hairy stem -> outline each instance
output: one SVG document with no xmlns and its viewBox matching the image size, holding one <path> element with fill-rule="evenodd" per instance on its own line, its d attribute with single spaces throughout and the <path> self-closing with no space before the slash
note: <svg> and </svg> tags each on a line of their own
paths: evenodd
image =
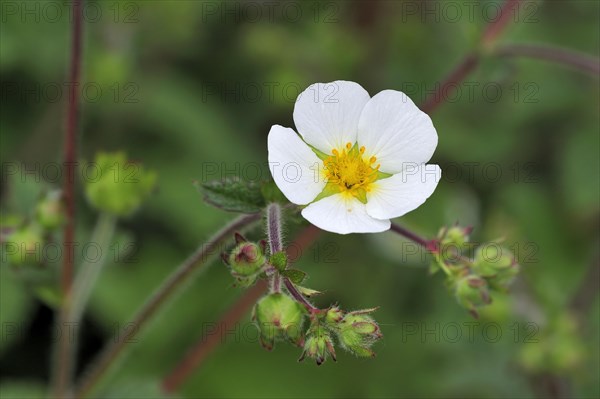
<svg viewBox="0 0 600 399">
<path fill-rule="evenodd" d="M 282 251 L 283 247 L 281 214 L 281 209 L 279 204 L 273 203 L 268 206 L 266 211 L 267 219 L 267 234 L 270 254 L 272 255 L 278 252 Z M 275 271 L 271 278 L 271 292 L 280 292 L 281 278 L 279 271 Z"/>
<path fill-rule="evenodd" d="M 201 266 L 205 265 L 219 253 L 220 246 L 235 232 L 247 227 L 260 219 L 260 214 L 253 214 L 239 217 L 215 234 L 208 242 L 203 244 L 171 274 L 139 310 L 135 314 L 128 325 L 133 325 L 138 333 L 142 331 L 157 312 L 176 294 Z M 76 392 L 76 398 L 85 397 L 97 384 L 124 351 L 130 334 L 126 330 L 123 334 L 119 334 L 120 339 L 112 342 L 104 349 L 99 358 L 92 366 L 78 386 Z"/>
<path fill-rule="evenodd" d="M 549 46 L 542 46 L 530 44 L 510 44 L 508 45 L 498 46 L 493 53 L 501 57 L 527 57 L 549 61 L 573 68 L 581 72 L 589 74 L 597 78 L 600 74 L 600 60 L 595 57 L 568 49 Z"/>
<path fill-rule="evenodd" d="M 77 157 L 77 136 L 79 112 L 79 87 L 82 53 L 82 32 L 83 28 L 82 7 L 83 0 L 73 0 L 72 5 L 73 25 L 72 25 L 69 81 L 70 85 L 66 121 L 66 128 L 64 138 L 64 156 L 65 177 L 63 185 L 63 193 L 66 210 L 66 223 L 63 234 L 64 256 L 61 273 L 61 285 L 63 296 L 62 306 L 56 317 L 59 329 L 68 318 L 69 300 L 73 276 L 74 262 L 75 216 L 76 212 L 75 189 L 75 173 Z M 65 396 L 70 385 L 73 371 L 74 352 L 68 334 L 61 334 L 60 338 L 56 341 L 53 356 L 54 365 L 52 369 L 52 388 L 55 396 Z"/>
</svg>

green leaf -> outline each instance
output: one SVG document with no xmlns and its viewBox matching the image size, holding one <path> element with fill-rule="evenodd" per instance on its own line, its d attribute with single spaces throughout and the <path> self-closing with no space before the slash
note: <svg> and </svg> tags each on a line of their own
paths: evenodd
<svg viewBox="0 0 600 399">
<path fill-rule="evenodd" d="M 305 287 L 297 285 L 296 287 L 301 294 L 306 297 L 309 298 L 313 296 L 315 296 L 323 294 L 322 292 Z"/>
<path fill-rule="evenodd" d="M 306 277 L 306 273 L 300 270 L 296 269 L 287 269 L 283 271 L 282 270 L 281 274 L 286 277 L 290 279 L 294 284 L 299 284 L 303 282 Z"/>
<path fill-rule="evenodd" d="M 261 184 L 254 182 L 247 182 L 237 179 L 228 179 L 220 181 L 213 181 L 205 183 L 196 183 L 196 185 L 203 195 L 204 202 L 226 211 L 245 213 L 257 213 L 266 205 L 264 197 L 261 191 Z"/>
<path fill-rule="evenodd" d="M 273 180 L 262 182 L 261 189 L 261 193 L 264 199 L 265 203 L 273 202 L 282 203 L 290 203 L 287 199 L 277 186 Z"/>
</svg>

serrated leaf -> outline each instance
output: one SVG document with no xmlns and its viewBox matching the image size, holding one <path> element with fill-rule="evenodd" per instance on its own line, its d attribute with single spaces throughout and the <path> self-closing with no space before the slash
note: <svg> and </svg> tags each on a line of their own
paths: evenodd
<svg viewBox="0 0 600 399">
<path fill-rule="evenodd" d="M 306 275 L 306 273 L 300 270 L 296 269 L 287 269 L 283 271 L 282 270 L 281 274 L 286 277 L 295 284 L 300 284 L 305 279 Z"/>
<path fill-rule="evenodd" d="M 219 181 L 213 181 L 205 183 L 196 183 L 196 185 L 203 195 L 204 202 L 226 211 L 245 213 L 255 213 L 260 212 L 265 205 L 265 200 L 261 190 L 261 185 L 256 182 L 247 182 L 237 179 L 228 179 Z"/>
<path fill-rule="evenodd" d="M 323 293 L 319 291 L 315 290 L 305 287 L 297 285 L 296 287 L 301 294 L 306 297 L 309 298 L 313 296 L 322 295 Z"/>
</svg>

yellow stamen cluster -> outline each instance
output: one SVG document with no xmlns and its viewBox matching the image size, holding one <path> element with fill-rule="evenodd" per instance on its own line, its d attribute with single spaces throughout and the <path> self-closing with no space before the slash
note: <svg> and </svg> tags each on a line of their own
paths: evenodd
<svg viewBox="0 0 600 399">
<path fill-rule="evenodd" d="M 360 199 L 366 199 L 366 192 L 370 191 L 370 185 L 377 180 L 380 165 L 375 165 L 377 158 L 373 156 L 369 159 L 365 159 L 365 146 L 359 147 L 355 144 L 353 147 L 352 143 L 347 143 L 341 152 L 337 149 L 332 149 L 332 155 L 324 160 L 325 172 L 328 183 L 338 185 L 341 192 L 346 192 Z"/>
</svg>

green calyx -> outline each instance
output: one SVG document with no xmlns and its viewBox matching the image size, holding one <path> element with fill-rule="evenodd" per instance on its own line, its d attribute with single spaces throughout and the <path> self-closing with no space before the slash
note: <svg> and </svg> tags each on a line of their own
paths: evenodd
<svg viewBox="0 0 600 399">
<path fill-rule="evenodd" d="M 279 340 L 288 340 L 297 345 L 302 345 L 303 341 L 303 332 L 302 328 L 306 312 L 304 308 L 290 297 L 281 293 L 274 293 L 266 296 L 259 300 L 254 309 L 254 319 L 260 332 L 261 345 L 266 349 L 271 350 L 274 346 L 275 342 Z"/>
</svg>

